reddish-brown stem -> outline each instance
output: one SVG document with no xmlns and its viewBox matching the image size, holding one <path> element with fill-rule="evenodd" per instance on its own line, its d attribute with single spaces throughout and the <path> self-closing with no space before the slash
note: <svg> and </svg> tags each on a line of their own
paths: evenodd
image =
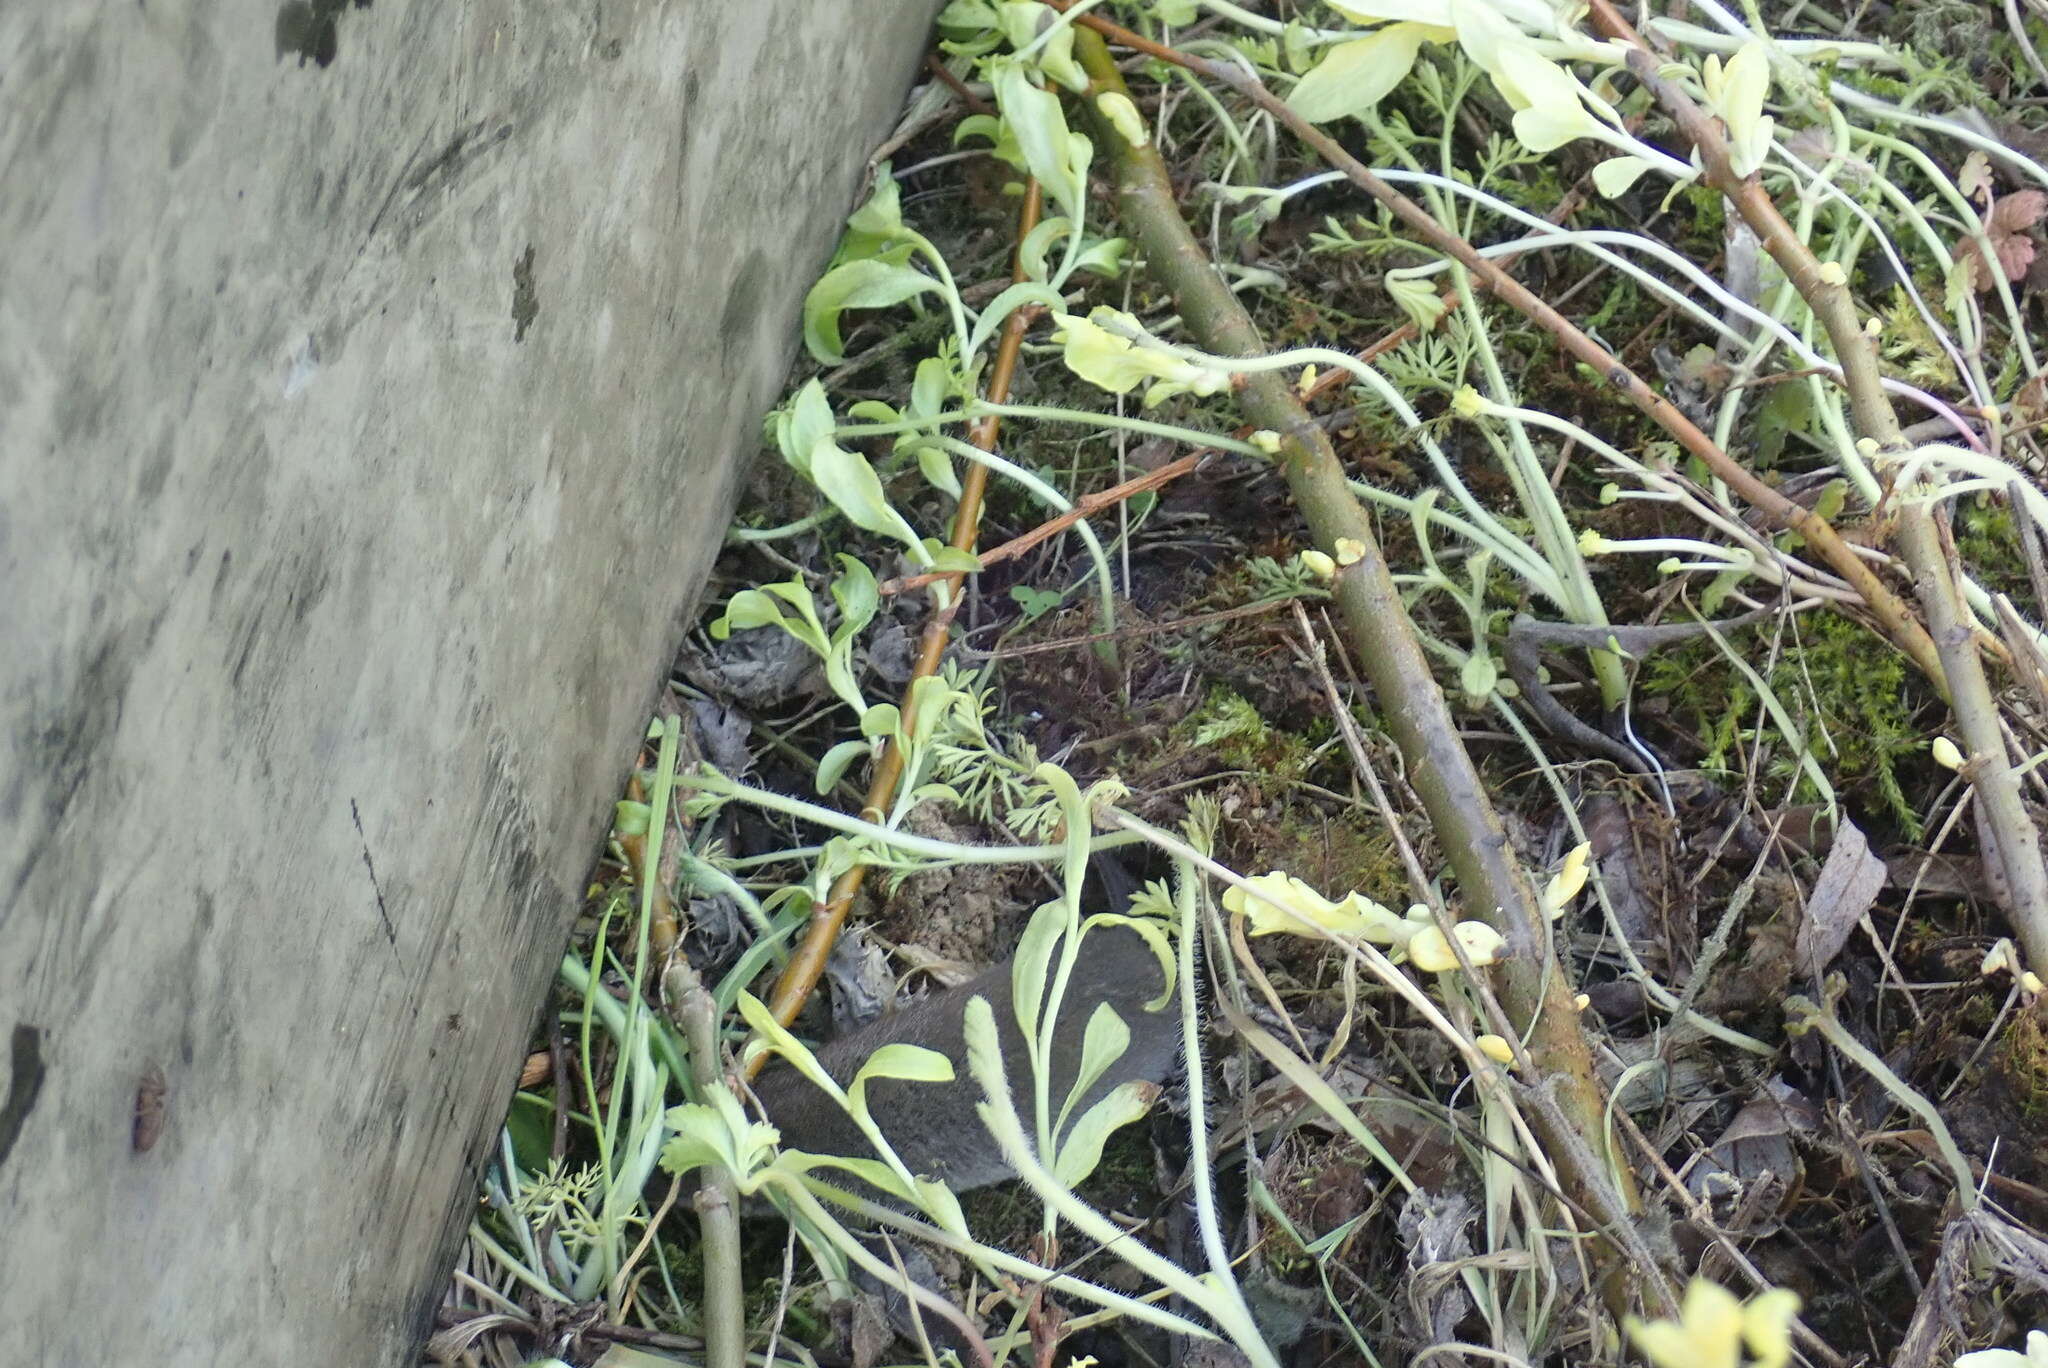
<svg viewBox="0 0 2048 1368">
<path fill-rule="evenodd" d="M 2006 912 L 2036 973 L 2048 965 L 2048 861 L 2044 861 L 2038 829 L 2024 802 L 1980 652 L 1982 633 L 1962 597 L 1937 516 L 1924 504 L 1908 500 L 1900 506 L 1892 542 L 1912 576 L 1915 594 L 1929 626 L 1919 635 L 1935 658 L 1933 667 L 1920 663 L 1950 704 L 1966 748 L 1979 812 L 1996 848 L 1985 857 L 2004 873 Z M 1592 18 L 1602 33 L 1629 46 L 1627 66 L 1696 149 L 1706 182 L 1719 192 L 1756 236 L 1824 328 L 1834 348 L 1856 428 L 1883 453 L 1901 454 L 1909 445 L 1882 382 L 1875 340 L 1865 332 L 1846 275 L 1831 275 L 1782 214 L 1757 175 L 1738 175 L 1718 123 L 1682 88 L 1662 75 L 1660 60 L 1609 0 L 1591 0 Z"/>
<path fill-rule="evenodd" d="M 1526 1034 L 1528 1051 L 1543 1067 L 1551 1092 L 1541 1120 L 1544 1141 L 1572 1198 L 1625 1238 L 1637 1204 L 1632 1175 L 1603 1165 L 1588 1138 L 1603 1134 L 1604 1101 L 1572 990 L 1550 945 L 1549 922 L 1460 734 L 1412 626 L 1369 517 L 1352 488 L 1326 434 L 1302 406 L 1294 387 L 1276 371 L 1245 372 L 1236 395 L 1247 422 L 1278 434 L 1281 445 L 1275 461 L 1318 546 L 1330 552 L 1349 542 L 1359 552 L 1338 573 L 1330 588 L 1348 645 L 1370 682 L 1457 883 L 1464 915 L 1495 926 L 1512 951 L 1493 971 L 1493 986 L 1512 1032 Z M 1152 146 L 1133 147 L 1098 119 L 1094 131 L 1116 185 L 1119 218 L 1143 251 L 1148 274 L 1171 295 L 1192 339 L 1218 355 L 1252 357 L 1266 351 L 1263 337 L 1187 226 L 1164 163 Z M 1075 53 L 1098 90 L 1123 93 L 1123 78 L 1096 34 L 1082 33 Z M 1617 1306 L 1626 1299 L 1618 1276 L 1607 1284 Z"/>
<path fill-rule="evenodd" d="M 1567 353 L 1584 364 L 1707 465 L 1712 472 L 1778 526 L 1798 533 L 1861 597 L 1890 638 L 1945 695 L 1946 677 L 1932 639 L 1907 607 L 1825 519 L 1780 493 L 1732 458 L 1690 420 L 1605 348 L 1419 205 L 1391 186 L 1241 68 L 1168 48 L 1089 13 L 1075 21 L 1118 42 L 1230 86 L 1279 121 L 1361 189 L 1383 204 L 1427 245 L 1458 262 L 1487 290 L 1549 332 Z"/>
<path fill-rule="evenodd" d="M 993 116 L 997 113 L 994 107 L 977 95 L 950 70 L 935 53 L 927 56 L 927 67 L 938 80 L 952 91 L 968 109 L 974 113 Z"/>
<path fill-rule="evenodd" d="M 1106 490 L 1083 496 L 1066 512 L 979 556 L 982 569 L 1020 555 L 1086 518 L 1113 507 L 1138 494 L 1159 488 L 1192 471 L 1198 466 L 1206 453 L 1198 451 Z M 934 571 L 883 582 L 878 588 L 882 594 L 889 595 L 925 587 L 955 572 Z"/>
<path fill-rule="evenodd" d="M 837 878 L 824 904 L 815 909 L 805 935 L 776 984 L 769 1005 L 775 1017 L 786 1025 L 793 1021 L 824 972 L 829 953 L 865 878 L 865 866 L 856 865 Z M 922 636 L 919 654 L 900 706 L 906 731 L 915 720 L 915 681 L 936 674 L 948 640 L 950 625 L 963 591 L 964 575 L 954 572 L 943 578 L 940 596 L 947 606 L 933 614 Z M 988 467 L 974 462 L 964 474 L 950 545 L 970 553 L 976 544 L 988 475 Z M 1020 310 L 1007 317 L 985 389 L 990 403 L 1006 402 L 1029 318 Z M 885 745 L 876 761 L 861 814 L 864 820 L 882 823 L 902 776 L 902 757 L 894 745 Z M 1028 180 L 1016 232 L 1020 250 L 1013 262 L 1013 280 L 1025 279 L 1020 246 L 1040 218 L 1042 196 L 1036 180 Z M 992 414 L 976 422 L 970 430 L 970 440 L 983 451 L 995 450 L 1001 420 Z M 757 1072 L 765 1056 L 754 1060 L 749 1074 Z"/>
</svg>

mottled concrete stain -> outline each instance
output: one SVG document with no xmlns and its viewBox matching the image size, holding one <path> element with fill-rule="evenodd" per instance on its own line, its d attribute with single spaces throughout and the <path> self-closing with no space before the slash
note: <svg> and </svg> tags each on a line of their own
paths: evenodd
<svg viewBox="0 0 2048 1368">
<path fill-rule="evenodd" d="M 530 242 L 513 264 L 511 317 L 514 325 L 514 341 L 524 343 L 528 330 L 539 315 L 540 310 L 534 275 L 535 251 Z"/>
</svg>

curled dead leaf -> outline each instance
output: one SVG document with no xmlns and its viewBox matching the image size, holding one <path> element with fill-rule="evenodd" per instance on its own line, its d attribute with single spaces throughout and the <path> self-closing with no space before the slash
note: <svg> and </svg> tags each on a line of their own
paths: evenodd
<svg viewBox="0 0 2048 1368">
<path fill-rule="evenodd" d="M 2010 283 L 2024 280 L 2036 256 L 2036 245 L 2029 232 L 2048 212 L 2048 191 L 2026 190 L 2002 196 L 1994 202 L 1984 219 L 1985 233 L 1995 260 L 1996 275 L 1992 274 L 1994 263 L 1986 259 L 1983 247 L 1972 242 L 1969 255 L 1973 285 L 1979 290 L 1990 290 L 2001 276 Z"/>
</svg>

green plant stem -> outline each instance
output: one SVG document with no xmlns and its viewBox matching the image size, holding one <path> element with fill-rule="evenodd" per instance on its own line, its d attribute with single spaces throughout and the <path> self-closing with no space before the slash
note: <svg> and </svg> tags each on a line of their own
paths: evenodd
<svg viewBox="0 0 2048 1368">
<path fill-rule="evenodd" d="M 1213 1338 L 1213 1333 L 1196 1323 L 1153 1305 L 1150 1301 L 1111 1290 L 1068 1275 L 1053 1272 L 999 1249 L 978 1243 L 887 1206 L 809 1177 L 770 1169 L 763 1182 L 789 1197 L 835 1245 L 853 1240 L 822 1206 L 821 1197 L 874 1223 L 901 1230 L 919 1239 L 971 1259 L 986 1260 L 993 1268 L 1016 1279 L 1021 1286 L 1041 1284 L 1063 1296 L 1103 1306 L 1108 1314 L 1123 1316 L 1198 1339 Z M 1133 1238 L 1120 1234 L 1110 1250 L 1120 1250 Z"/>
<path fill-rule="evenodd" d="M 1179 940 L 1176 944 L 1184 1057 L 1186 1065 L 1190 1150 L 1189 1172 L 1193 1189 L 1197 1225 L 1213 1276 L 1220 1280 L 1234 1280 L 1216 1211 L 1214 1185 L 1209 1156 L 1209 1124 L 1205 1093 L 1205 1076 L 1201 1045 L 1202 1031 L 1196 984 L 1196 948 L 1201 936 L 1198 877 L 1194 866 L 1179 861 L 1175 872 L 1176 906 L 1180 919 Z"/>
<path fill-rule="evenodd" d="M 826 900 L 815 909 L 810 925 L 775 986 L 771 1006 L 778 1021 L 793 1021 L 825 970 L 827 959 L 865 878 L 865 866 L 857 865 L 838 876 Z M 936 674 L 951 636 L 951 624 L 961 602 L 965 576 L 956 573 L 932 587 L 934 611 L 925 626 L 910 679 L 902 696 L 901 717 L 905 734 L 914 733 L 917 680 Z M 965 472 L 949 544 L 956 550 L 971 551 L 977 543 L 987 481 L 987 467 L 976 463 Z M 1029 311 L 1018 309 L 1007 315 L 984 392 L 995 403 L 1007 399 L 1029 317 Z M 890 807 L 903 777 L 904 757 L 900 747 L 886 744 L 874 763 L 861 813 L 879 820 Z M 1022 245 L 1039 222 L 1042 199 L 1037 180 L 1028 180 L 1020 209 L 1012 272 L 1013 285 L 1026 279 Z M 996 449 L 1000 422 L 991 416 L 972 423 L 969 437 L 983 452 Z"/>
<path fill-rule="evenodd" d="M 949 451 L 990 470 L 1002 473 L 1026 489 L 1057 514 L 1069 512 L 1074 505 L 1051 486 L 1028 470 L 972 443 L 941 435 L 937 439 Z M 1094 568 L 1097 585 L 1098 607 L 1105 630 L 1114 631 L 1116 619 L 1114 576 L 1099 536 L 1087 522 L 1079 521 L 1072 528 L 1082 542 Z"/>
<path fill-rule="evenodd" d="M 1089 14 L 1078 21 L 1084 27 L 1114 36 L 1118 42 L 1227 84 L 1271 114 L 1345 176 L 1385 206 L 1429 246 L 1462 263 L 1487 290 L 1548 331 L 1568 354 L 1585 364 L 1779 526 L 1798 532 L 1859 593 L 1888 636 L 1946 694 L 1942 663 L 1926 631 L 1898 598 L 1825 519 L 1799 505 L 1737 462 L 1639 376 L 1560 313 L 1346 151 L 1341 144 L 1295 112 L 1253 76 L 1235 65 L 1198 58 L 1160 45 Z"/>
<path fill-rule="evenodd" d="M 1372 390 L 1394 415 L 1408 425 L 1424 450 L 1442 486 L 1452 494 L 1470 521 L 1472 541 L 1491 550 L 1534 589 L 1569 614 L 1574 608 L 1564 571 L 1503 524 L 1466 486 L 1454 465 L 1400 391 L 1378 370 L 1343 351 L 1322 347 L 1300 347 L 1255 358 L 1212 357 L 1190 349 L 1178 348 L 1192 359 L 1211 364 L 1220 363 L 1240 376 L 1295 370 L 1304 365 L 1321 365 L 1350 373 L 1361 385 Z M 1378 490 L 1366 496 L 1379 500 Z"/>
<path fill-rule="evenodd" d="M 835 429 L 835 436 L 851 439 L 900 434 L 915 431 L 932 431 L 963 422 L 972 423 L 992 418 L 1018 418 L 1071 424 L 1100 429 L 1118 429 L 1207 449 L 1226 451 L 1263 461 L 1265 453 L 1251 443 L 1225 435 L 1103 412 L 1051 406 L 1010 404 L 976 400 L 965 410 L 948 411 L 922 417 L 907 417 L 891 423 L 846 424 Z"/>
<path fill-rule="evenodd" d="M 2033 968 L 2048 969 L 2048 862 L 2044 862 L 2039 833 L 2022 800 L 2019 778 L 2009 761 L 1998 710 L 1978 649 L 1976 625 L 1961 597 L 1933 510 L 1910 501 L 1900 506 L 1895 544 L 1909 569 L 1937 659 L 1934 675 L 1951 705 L 1969 757 L 1979 811 L 1994 840 L 2007 892 L 2007 914 Z M 1659 60 L 1608 0 L 1590 0 L 1594 21 L 1606 36 L 1631 44 L 1628 66 L 1696 147 L 1706 179 L 1744 220 L 1825 329 L 1834 347 L 1857 428 L 1883 452 L 1900 454 L 1910 447 L 1883 387 L 1875 341 L 1865 333 L 1850 288 L 1823 280 L 1819 260 L 1783 217 L 1757 177 L 1736 177 L 1719 126 L 1679 87 L 1659 74 Z"/>
<path fill-rule="evenodd" d="M 784 1172 L 770 1171 L 765 1177 L 821 1232 L 847 1257 L 883 1285 L 896 1288 L 909 1300 L 948 1321 L 961 1331 L 977 1364 L 993 1368 L 993 1359 L 977 1328 L 960 1310 L 929 1289 L 911 1280 L 901 1278 L 896 1269 L 883 1262 L 832 1218 L 800 1177 Z M 846 1198 L 846 1205 L 867 1207 L 870 1216 L 888 1223 L 913 1227 L 935 1242 L 958 1248 L 964 1244 L 942 1231 L 906 1220 L 889 1208 L 863 1202 L 825 1186 L 824 1190 Z M 1035 1274 L 1044 1271 L 1028 1265 Z"/>
<path fill-rule="evenodd" d="M 480 1222 L 473 1221 L 469 1231 L 470 1237 L 485 1249 L 512 1278 L 547 1300 L 564 1304 L 570 1303 L 572 1299 L 548 1283 L 543 1275 L 527 1267 L 525 1263 L 509 1251 L 505 1250 L 483 1227 Z"/>
<path fill-rule="evenodd" d="M 707 1368 L 743 1368 L 746 1349 L 737 1186 L 731 1170 L 722 1164 L 707 1165 L 694 1201 L 702 1234 L 703 1288 L 701 1309 Z M 687 962 L 678 958 L 668 972 L 669 985 L 689 1052 L 690 1073 L 700 1095 L 724 1085 L 720 1063 L 717 1007 L 699 977 Z"/>
<path fill-rule="evenodd" d="M 1564 601 L 1573 620 L 1585 625 L 1608 626 L 1606 611 L 1572 535 L 1570 523 L 1522 424 L 1511 418 L 1507 421 L 1510 443 L 1500 460 L 1533 527 L 1544 557 L 1554 569 L 1563 588 Z M 1461 310 L 1468 322 L 1467 335 L 1471 338 L 1485 374 L 1490 398 L 1498 405 L 1514 404 L 1514 393 L 1501 366 L 1468 272 L 1453 268 Z M 1589 651 L 1603 706 L 1613 712 L 1627 700 L 1627 677 L 1619 657 L 1606 650 Z"/>
<path fill-rule="evenodd" d="M 1062 860 L 1068 848 L 1062 844 L 1027 846 L 984 846 L 942 841 L 868 822 L 828 808 L 767 790 L 753 788 L 712 773 L 696 772 L 677 776 L 680 785 L 695 792 L 711 794 L 792 816 L 910 854 L 960 864 L 1037 863 Z M 1110 835 L 1095 838 L 1092 849 L 1099 851 L 1138 842 L 1136 837 Z"/>
<path fill-rule="evenodd" d="M 1278 1368 L 1278 1360 L 1266 1344 L 1235 1282 L 1197 1277 L 1148 1248 L 1071 1193 L 1043 1165 L 1026 1135 L 1003 1072 L 992 1010 L 986 998 L 976 997 L 967 1005 L 965 1023 L 970 1068 L 986 1097 L 976 1110 L 1021 1179 L 1045 1204 L 1079 1231 L 1156 1282 L 1201 1308 L 1230 1338 L 1256 1368 Z"/>
<path fill-rule="evenodd" d="M 586 1008 L 586 1022 L 602 1023 L 618 1042 L 625 1039 L 627 1009 L 619 1000 L 603 989 L 596 976 L 573 952 L 565 954 L 559 971 L 563 982 L 580 997 Z M 651 1034 L 652 1047 L 673 1076 L 680 1076 L 683 1070 L 683 1056 L 676 1039 L 658 1024 Z"/>
<path fill-rule="evenodd" d="M 1800 994 L 1785 1000 L 1788 1029 L 1797 1035 L 1815 1029 L 1842 1055 L 1877 1081 L 1897 1102 L 1915 1115 L 1928 1129 L 1954 1178 L 1958 1205 L 1966 1212 L 1976 1208 L 1978 1195 L 1973 1169 L 1962 1153 L 1935 1104 L 1907 1084 L 1882 1059 L 1856 1039 L 1841 1023 L 1829 1005 L 1824 1005 Z"/>
<path fill-rule="evenodd" d="M 836 506 L 827 506 L 791 523 L 768 528 L 733 527 L 727 531 L 726 540 L 733 543 L 764 542 L 785 539 L 801 535 L 822 525 L 840 515 Z"/>
<path fill-rule="evenodd" d="M 1762 1059 L 1776 1055 L 1776 1047 L 1737 1031 L 1695 1011 L 1664 987 L 1637 955 L 1628 938 L 1596 864 L 1592 882 L 1595 898 L 1601 904 L 1610 942 L 1652 1004 L 1673 1017 L 1674 1026 L 1696 1030 Z M 1505 726 L 1520 739 L 1552 789 L 1575 842 L 1589 841 L 1572 794 L 1519 713 L 1497 694 L 1492 701 Z"/>
<path fill-rule="evenodd" d="M 1517 860 L 1418 642 L 1364 509 L 1354 495 L 1327 436 L 1279 374 L 1246 375 L 1238 399 L 1249 421 L 1282 436 L 1278 465 L 1319 546 L 1333 553 L 1339 541 L 1355 542 L 1365 553 L 1338 573 L 1332 588 L 1350 646 L 1373 685 L 1418 793 L 1457 878 L 1469 914 L 1499 929 L 1514 953 L 1496 969 L 1500 1001 L 1557 1087 L 1560 1116 L 1586 1136 L 1600 1136 L 1604 1108 L 1590 1049 L 1563 968 L 1546 952 L 1547 926 L 1534 885 Z M 1207 349 L 1230 356 L 1258 356 L 1267 351 L 1257 329 L 1199 246 L 1182 218 L 1168 173 L 1155 147 L 1134 148 L 1098 120 L 1094 131 L 1116 185 L 1120 215 L 1144 252 L 1150 274 L 1169 290 L 1192 331 Z M 1631 1173 L 1576 1164 L 1562 1174 L 1569 1195 L 1603 1220 L 1626 1221 L 1640 1207 Z M 1128 92 L 1098 33 L 1077 34 L 1076 54 L 1100 91 Z M 1551 1146 L 1553 1153 L 1592 1153 L 1582 1144 Z M 1617 1301 L 1626 1296 L 1618 1277 L 1608 1281 Z"/>
</svg>

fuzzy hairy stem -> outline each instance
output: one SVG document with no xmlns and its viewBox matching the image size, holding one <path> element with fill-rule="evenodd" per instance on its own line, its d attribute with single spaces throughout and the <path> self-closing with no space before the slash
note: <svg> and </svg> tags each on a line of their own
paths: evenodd
<svg viewBox="0 0 2048 1368">
<path fill-rule="evenodd" d="M 2002 868 L 2008 899 L 2007 912 L 2032 968 L 2048 971 L 2048 863 L 2044 863 L 2039 834 L 2022 801 L 2019 778 L 2009 760 L 1996 702 L 1979 653 L 1975 621 L 1961 598 L 1934 509 L 1911 499 L 1901 502 L 1894 545 L 1911 574 L 1956 722 L 1965 744 L 1977 802 L 1997 848 L 1986 855 Z M 1603 35 L 1631 44 L 1627 65 L 1698 151 L 1705 179 L 1744 220 L 1825 329 L 1836 354 L 1856 427 L 1883 452 L 1902 453 L 1911 448 L 1883 387 L 1875 340 L 1864 332 L 1849 285 L 1825 280 L 1817 257 L 1781 213 L 1757 176 L 1737 176 L 1719 126 L 1681 87 L 1659 75 L 1659 58 L 1608 0 L 1591 0 L 1592 17 Z"/>
<path fill-rule="evenodd" d="M 1514 950 L 1495 970 L 1499 999 L 1517 1026 L 1529 1030 L 1529 1051 L 1558 1082 L 1558 1121 L 1588 1138 L 1602 1135 L 1604 1102 L 1570 985 L 1550 951 L 1549 928 L 1532 881 L 1519 864 L 1424 656 L 1369 522 L 1326 435 L 1279 372 L 1245 374 L 1238 398 L 1247 420 L 1282 437 L 1277 463 L 1319 546 L 1333 553 L 1340 539 L 1362 545 L 1365 555 L 1341 569 L 1331 587 L 1349 645 L 1365 670 L 1458 882 L 1468 914 L 1496 926 Z M 1093 131 L 1115 183 L 1120 218 L 1141 247 L 1148 272 L 1171 293 L 1189 329 L 1205 349 L 1221 355 L 1258 356 L 1267 350 L 1254 324 L 1186 226 L 1166 169 L 1154 147 L 1134 148 L 1092 115 Z M 1605 1221 L 1627 1221 L 1639 1205 L 1631 1174 L 1586 1162 L 1562 1174 L 1571 1197 Z M 1099 35 L 1079 32 L 1075 51 L 1098 92 L 1128 92 Z M 1553 1152 L 1588 1155 L 1599 1149 L 1582 1138 L 1575 1145 L 1558 1144 Z"/>
</svg>

